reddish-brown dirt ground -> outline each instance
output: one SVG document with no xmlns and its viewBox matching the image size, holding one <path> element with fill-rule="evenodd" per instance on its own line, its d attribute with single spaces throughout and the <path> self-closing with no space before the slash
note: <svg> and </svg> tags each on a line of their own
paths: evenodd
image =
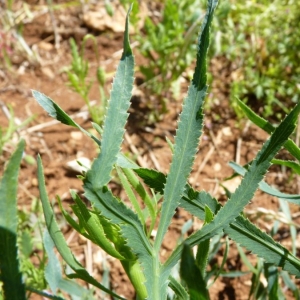
<svg viewBox="0 0 300 300">
<path fill-rule="evenodd" d="M 10 71 L 2 65 L 0 72 L 0 99 L 2 107 L 11 105 L 16 119 L 22 121 L 34 115 L 34 120 L 27 126 L 19 130 L 11 143 L 5 145 L 1 160 L 1 169 L 11 153 L 17 140 L 21 138 L 26 139 L 26 154 L 36 157 L 39 152 L 43 160 L 47 190 L 51 200 L 58 194 L 62 199 L 64 206 L 68 211 L 72 202 L 68 189 L 82 190 L 81 182 L 76 176 L 77 174 L 68 167 L 68 163 L 80 157 L 94 158 L 97 153 L 94 142 L 73 128 L 60 124 L 53 124 L 51 119 L 36 102 L 32 96 L 31 89 L 37 90 L 52 98 L 68 113 L 75 116 L 78 123 L 87 129 L 91 129 L 91 125 L 85 105 L 82 99 L 67 86 L 67 75 L 63 70 L 70 65 L 71 59 L 69 38 L 74 37 L 79 45 L 86 33 L 91 33 L 96 36 L 100 58 L 100 64 L 108 74 L 105 92 L 109 92 L 122 47 L 122 34 L 113 25 L 100 30 L 92 29 L 82 20 L 83 13 L 81 7 L 77 6 L 55 10 L 54 15 L 60 44 L 55 48 L 53 24 L 47 9 L 43 12 L 47 1 L 26 1 L 32 11 L 40 13 L 24 25 L 23 36 L 29 47 L 40 54 L 37 62 L 29 61 L 24 51 L 13 53 L 11 57 L 12 67 Z M 230 76 L 230 67 L 224 58 L 214 58 L 209 67 L 213 78 L 208 96 L 204 131 L 190 179 L 190 183 L 199 190 L 203 189 L 211 193 L 222 203 L 226 200 L 224 191 L 220 184 L 233 173 L 227 163 L 232 160 L 244 164 L 252 159 L 268 136 L 261 130 L 243 120 L 238 121 L 228 99 Z M 134 91 L 134 100 L 123 146 L 123 150 L 145 167 L 154 167 L 163 172 L 168 172 L 171 156 L 166 137 L 172 140 L 175 133 L 176 121 L 181 108 L 182 98 L 177 100 L 170 99 L 167 104 L 167 113 L 163 115 L 159 121 L 150 124 L 146 122 L 151 113 L 147 108 L 147 101 L 155 101 L 155 96 L 150 96 L 136 85 Z M 109 257 L 65 226 L 63 228 L 70 246 L 79 260 L 99 281 L 103 270 L 101 259 L 106 259 L 110 267 L 111 285 L 117 293 L 129 299 L 134 299 L 134 292 L 119 262 Z M 210 288 L 211 299 L 247 299 L 251 284 L 250 275 L 236 278 L 220 277 Z M 247 216 L 265 231 L 269 231 L 272 226 L 268 212 L 262 212 L 261 208 L 277 213 L 279 208 L 277 199 L 258 191 L 246 210 Z M 39 196 L 37 184 L 36 166 L 23 162 L 20 174 L 18 209 L 30 209 L 31 202 Z M 272 167 L 267 176 L 267 181 L 284 192 L 299 193 L 299 182 L 297 177 L 277 167 Z M 176 245 L 182 226 L 191 216 L 179 209 L 163 244 L 161 255 L 164 260 Z M 244 266 L 233 242 L 230 242 L 230 249 L 224 270 L 248 270 Z M 91 68 L 90 77 L 95 73 L 96 61 L 92 44 L 87 42 L 85 57 L 89 59 Z M 285 226 L 277 237 L 280 242 L 290 248 L 289 232 Z M 137 46 L 133 49 L 137 66 L 147 62 L 140 56 Z M 99 99 L 98 87 L 95 82 L 89 95 L 91 99 Z M 299 208 L 291 207 L 294 222 L 299 224 L 300 219 Z M 7 115 L 0 113 L 0 125 L 6 127 L 8 123 Z M 232 191 L 237 187 L 238 182 L 233 180 L 225 184 Z M 215 262 L 221 263 L 224 249 L 220 249 Z M 119 187 L 117 182 L 112 182 L 112 188 L 118 193 Z M 116 25 L 124 23 L 124 15 L 120 15 Z M 184 81 L 181 95 L 185 94 L 188 83 Z M 62 219 L 56 203 L 57 218 Z M 257 258 L 249 254 L 254 265 Z M 288 157 L 284 151 L 281 157 Z M 286 295 L 288 300 L 290 296 L 289 290 Z M 22 7 L 18 0 L 16 6 Z M 196 221 L 194 227 L 200 226 Z"/>
</svg>

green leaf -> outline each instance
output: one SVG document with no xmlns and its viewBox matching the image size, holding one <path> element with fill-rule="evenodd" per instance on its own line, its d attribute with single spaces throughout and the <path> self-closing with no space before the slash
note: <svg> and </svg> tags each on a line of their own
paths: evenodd
<svg viewBox="0 0 300 300">
<path fill-rule="evenodd" d="M 105 119 L 104 121 L 103 130 L 101 151 L 98 157 L 94 161 L 91 168 L 87 173 L 84 182 L 85 184 L 92 184 L 93 188 L 100 189 L 108 183 L 110 179 L 110 174 L 114 165 L 117 161 L 117 156 L 120 150 L 123 137 L 125 131 L 125 127 L 128 116 L 127 112 L 130 106 L 131 92 L 133 87 L 134 61 L 129 41 L 129 10 L 126 20 L 126 26 L 124 36 L 124 48 L 122 56 L 118 66 L 112 88 Z"/>
<path fill-rule="evenodd" d="M 240 216 L 231 224 L 223 231 L 226 233 L 234 240 L 238 243 L 259 256 L 260 257 L 264 258 L 267 262 L 275 264 L 277 266 L 282 268 L 292 274 L 300 278 L 300 260 L 289 252 L 286 248 L 281 245 L 273 240 L 270 236 L 263 232 L 249 221 Z"/>
<path fill-rule="evenodd" d="M 290 168 L 299 175 L 300 175 L 300 167 L 299 163 L 298 163 L 294 161 L 285 160 L 277 159 L 273 159 L 272 162 L 274 164 L 276 164 L 288 167 Z"/>
<path fill-rule="evenodd" d="M 72 198 L 76 202 L 78 209 L 79 214 L 77 216 L 82 223 L 84 228 L 88 234 L 88 238 L 94 243 L 99 246 L 108 254 L 120 260 L 125 259 L 114 247 L 106 236 L 106 234 L 98 217 L 94 214 L 89 212 L 85 205 L 77 194 L 73 191 L 71 191 Z"/>
<path fill-rule="evenodd" d="M 142 211 L 140 207 L 137 199 L 126 176 L 124 175 L 123 170 L 124 169 L 116 168 L 118 175 L 118 176 L 125 191 L 128 197 L 128 198 L 140 219 L 141 223 L 145 225 L 145 219 Z"/>
<path fill-rule="evenodd" d="M 151 188 L 155 190 L 156 193 L 160 193 L 163 194 L 166 181 L 166 175 L 158 171 L 152 169 L 142 168 L 137 168 L 133 170 L 133 171 L 141 177 L 145 183 L 146 184 Z"/>
<path fill-rule="evenodd" d="M 201 273 L 196 264 L 192 251 L 188 245 L 184 244 L 182 254 L 180 266 L 180 273 L 181 277 L 185 282 L 188 288 L 189 294 L 191 300 L 206 300 L 210 299 L 208 291 L 206 287 L 206 283 Z"/>
<path fill-rule="evenodd" d="M 259 116 L 253 111 L 243 102 L 241 100 L 237 99 L 238 104 L 250 121 L 251 121 L 256 125 L 265 131 L 270 134 L 275 131 L 275 127 L 271 125 L 268 121 Z M 299 162 L 300 160 L 300 150 L 294 142 L 290 139 L 287 139 L 289 140 L 285 142 L 284 146 Z"/>
<path fill-rule="evenodd" d="M 152 200 L 140 181 L 134 173 L 135 170 L 132 170 L 128 168 L 122 168 L 122 170 L 130 183 L 135 190 L 139 195 L 145 204 L 150 214 L 151 220 L 151 224 L 150 228 L 153 228 L 154 224 L 156 220 L 156 203 Z"/>
<path fill-rule="evenodd" d="M 24 140 L 21 140 L 18 145 L 17 148 L 11 157 L 5 169 L 0 185 L 0 279 L 3 283 L 3 287 L 4 299 L 26 299 L 24 285 L 22 281 L 22 274 L 20 273 L 19 266 L 17 243 L 17 228 L 18 222 L 17 199 L 17 187 L 20 165 L 25 145 Z"/>
<path fill-rule="evenodd" d="M 38 169 L 38 177 L 40 196 L 41 198 L 46 225 L 50 235 L 58 251 L 64 260 L 75 272 L 70 278 L 79 278 L 95 286 L 109 294 L 119 299 L 124 299 L 111 291 L 102 285 L 91 276 L 75 258 L 73 254 L 67 244 L 62 233 L 59 228 L 55 219 L 54 213 L 50 205 L 47 194 L 45 184 L 43 173 L 43 169 L 41 160 L 40 156 L 37 157 Z"/>
<path fill-rule="evenodd" d="M 300 205 L 300 195 L 289 194 L 283 193 L 274 188 L 269 185 L 264 181 L 261 181 L 259 184 L 259 189 L 260 189 L 264 192 L 273 196 L 287 200 L 289 202 Z M 244 176 L 247 170 L 248 169 L 246 169 L 239 165 L 234 162 L 230 162 L 229 164 L 234 170 L 237 174 Z M 272 162 L 274 160 L 273 158 Z"/>
<path fill-rule="evenodd" d="M 58 202 L 60 210 L 62 213 L 65 219 L 71 227 L 77 231 L 77 232 L 81 234 L 87 238 L 88 238 L 88 234 L 87 236 L 86 234 L 82 225 L 82 224 L 79 225 L 70 215 L 63 207 L 61 201 L 60 197 L 58 195 L 56 198 Z M 71 206 L 73 211 L 74 211 L 73 206 Z M 76 215 L 76 216 L 78 215 L 74 212 Z"/>
<path fill-rule="evenodd" d="M 42 107 L 49 115 L 50 116 L 56 119 L 62 123 L 79 129 L 80 130 L 85 134 L 90 137 L 100 146 L 101 142 L 93 135 L 84 129 L 79 125 L 65 112 L 50 98 L 45 95 L 44 94 L 34 90 L 32 90 L 33 96 Z"/>
<path fill-rule="evenodd" d="M 56 294 L 58 289 L 66 292 L 70 295 L 77 298 L 82 299 L 93 299 L 88 290 L 78 284 L 74 281 L 69 280 L 62 278 L 62 272 L 61 265 L 53 249 L 54 248 L 54 244 L 47 230 L 45 230 L 43 239 L 45 250 L 47 254 L 48 258 L 48 263 L 45 269 L 45 277 L 53 293 Z"/>
<path fill-rule="evenodd" d="M 229 245 L 229 241 L 227 236 L 226 239 L 226 244 L 224 253 L 221 264 L 218 271 L 216 272 L 213 282 L 212 281 L 211 285 L 216 281 L 223 271 L 228 255 Z"/>
<path fill-rule="evenodd" d="M 33 95 L 40 105 L 47 111 L 49 115 L 58 120 L 62 122 L 63 124 L 75 127 L 91 138 L 100 146 L 101 146 L 101 141 L 96 137 L 84 129 L 73 120 L 72 120 L 70 116 L 56 104 L 53 100 L 41 93 L 37 91 L 32 91 Z M 129 168 L 133 169 L 138 168 L 140 167 L 137 165 L 128 158 L 123 154 L 122 153 L 118 153 L 117 158 L 117 165 L 123 168 Z M 94 123 L 93 126 L 99 129 Z"/>
<path fill-rule="evenodd" d="M 206 71 L 207 67 L 206 59 L 210 35 L 210 27 L 217 1 L 209 1 L 206 15 L 204 19 L 199 37 L 198 46 L 196 67 L 191 86 L 189 87 L 188 94 L 183 104 L 183 109 L 179 118 L 178 127 L 175 138 L 174 151 L 169 174 L 168 173 L 164 191 L 164 200 L 162 206 L 160 219 L 154 244 L 155 251 L 159 251 L 162 241 L 176 209 L 183 194 L 187 180 L 191 170 L 197 150 L 200 136 L 202 132 L 203 120 L 203 115 L 202 111 L 207 89 L 206 81 L 207 77 Z"/>
<path fill-rule="evenodd" d="M 207 239 L 219 233 L 237 218 L 243 209 L 252 198 L 260 182 L 263 178 L 275 155 L 283 145 L 295 128 L 295 124 L 300 110 L 300 102 L 290 113 L 276 129 L 272 135 L 263 146 L 252 163 L 244 177 L 240 185 L 232 195 L 232 196 L 219 211 L 212 222 L 206 225 L 200 230 L 186 239 L 185 243 L 188 243 L 191 247 L 202 241 Z M 280 260 L 276 260 L 277 264 L 294 272 L 293 274 L 297 273 L 294 265 L 298 265 L 298 261 L 285 253 L 282 253 L 281 259 L 284 259 L 284 263 Z M 176 263 L 179 259 L 183 245 L 181 243 L 175 250 L 166 262 L 164 266 L 166 272 L 168 272 Z M 288 256 L 291 259 L 287 259 Z"/>
<path fill-rule="evenodd" d="M 108 188 L 99 189 L 95 190 L 92 186 L 84 186 L 85 194 L 84 194 L 87 199 L 92 202 L 94 207 L 100 211 L 104 216 L 110 220 L 110 222 L 120 227 L 120 231 L 123 237 L 126 241 L 127 245 L 139 260 L 142 265 L 143 270 L 145 270 L 145 276 L 148 280 L 145 282 L 139 282 L 139 287 L 135 286 L 137 293 L 142 289 L 146 286 L 149 299 L 152 299 L 150 295 L 153 287 L 154 286 L 152 281 L 158 280 L 158 277 L 146 276 L 146 274 L 154 274 L 153 269 L 152 260 L 153 250 L 145 234 L 144 229 L 137 215 L 123 203 L 116 199 Z M 126 254 L 120 251 L 122 255 L 126 256 Z"/>
<path fill-rule="evenodd" d="M 190 299 L 189 295 L 185 289 L 174 277 L 170 275 L 169 278 L 169 286 L 174 292 L 176 296 L 176 300 L 188 300 Z"/>
<path fill-rule="evenodd" d="M 283 298 L 279 298 L 279 291 L 280 289 L 278 281 L 279 277 L 278 275 L 278 271 L 276 267 L 272 265 L 266 264 L 265 265 L 265 276 L 268 281 L 268 287 L 267 285 L 269 299 L 276 300 L 282 299 Z"/>
<path fill-rule="evenodd" d="M 263 263 L 261 259 L 258 259 L 257 263 L 255 267 L 256 270 L 257 271 L 252 274 L 251 283 L 251 288 L 249 294 L 249 299 L 253 298 L 254 299 L 261 299 L 262 296 L 264 292 L 264 287 L 261 282 L 260 279 L 262 272 L 263 267 Z M 253 297 L 250 296 L 254 295 L 253 296 Z"/>
<path fill-rule="evenodd" d="M 217 201 L 215 198 L 214 198 L 208 193 L 204 191 L 198 192 L 193 191 L 190 187 L 189 189 L 187 189 L 185 194 L 180 203 L 180 207 L 181 207 L 190 212 L 201 220 L 205 220 L 205 206 L 208 206 L 213 213 L 216 214 L 218 210 L 219 210 L 221 206 Z M 188 194 L 191 194 L 190 190 L 192 190 L 194 194 L 192 199 L 190 198 Z"/>
<path fill-rule="evenodd" d="M 300 276 L 300 263 L 299 259 L 292 255 L 289 251 L 279 244 L 274 241 L 270 236 L 263 232 L 248 220 L 241 216 L 238 216 L 234 222 L 224 229 L 224 232 L 229 235 L 231 239 L 242 245 L 254 253 L 263 258 L 268 262 L 273 263 L 287 271 L 291 274 L 298 276 Z M 205 205 L 209 206 L 212 211 L 216 206 L 216 200 L 206 193 L 200 192 L 196 198 L 192 200 L 188 200 L 188 198 L 184 198 L 180 206 L 201 220 L 204 220 L 205 215 L 204 214 Z"/>
<path fill-rule="evenodd" d="M 208 238 L 207 240 L 200 242 L 198 246 L 196 257 L 196 263 L 201 273 L 202 278 L 204 279 L 206 275 L 206 269 L 208 261 L 209 251 L 210 245 L 210 241 Z M 213 219 L 214 215 L 212 211 L 210 210 L 209 206 L 205 205 L 205 223 L 204 225 L 211 222 Z"/>
<path fill-rule="evenodd" d="M 124 168 L 135 169 L 140 167 L 123 154 L 121 153 L 119 153 L 117 157 L 117 161 L 116 163 L 119 167 Z"/>
<path fill-rule="evenodd" d="M 45 230 L 43 240 L 44 245 L 48 258 L 48 262 L 45 269 L 45 278 L 50 287 L 52 293 L 56 294 L 58 289 L 59 289 L 59 281 L 62 280 L 61 267 L 60 263 L 53 250 L 54 246 L 54 244 L 47 230 Z"/>
</svg>

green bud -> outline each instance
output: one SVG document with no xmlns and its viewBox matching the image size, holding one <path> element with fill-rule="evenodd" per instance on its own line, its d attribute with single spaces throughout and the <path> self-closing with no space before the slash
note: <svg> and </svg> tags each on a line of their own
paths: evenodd
<svg viewBox="0 0 300 300">
<path fill-rule="evenodd" d="M 105 5 L 106 11 L 108 14 L 108 15 L 112 17 L 114 13 L 113 8 L 110 3 L 106 3 Z"/>
<path fill-rule="evenodd" d="M 99 83 L 103 88 L 106 81 L 106 74 L 103 68 L 99 67 L 97 70 L 97 79 Z"/>
</svg>

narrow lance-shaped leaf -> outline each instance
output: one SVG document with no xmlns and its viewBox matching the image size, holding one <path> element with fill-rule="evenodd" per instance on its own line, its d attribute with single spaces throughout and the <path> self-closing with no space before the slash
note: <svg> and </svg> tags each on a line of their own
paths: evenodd
<svg viewBox="0 0 300 300">
<path fill-rule="evenodd" d="M 237 219 L 224 229 L 224 232 L 229 235 L 232 239 L 252 252 L 260 257 L 264 258 L 267 262 L 275 264 L 277 266 L 282 268 L 292 274 L 300 278 L 300 260 L 289 252 L 286 248 L 281 245 L 273 240 L 270 236 L 263 232 L 249 221 L 240 216 Z"/>
<path fill-rule="evenodd" d="M 128 197 L 128 198 L 140 219 L 141 223 L 145 225 L 145 219 L 141 208 L 135 195 L 127 178 L 122 171 L 123 171 L 122 169 L 118 168 L 116 168 L 119 178 L 124 189 Z"/>
<path fill-rule="evenodd" d="M 45 278 L 50 287 L 52 293 L 56 294 L 58 289 L 59 289 L 59 283 L 62 279 L 62 272 L 60 263 L 53 249 L 54 245 L 52 240 L 47 230 L 45 230 L 44 233 L 43 237 L 43 241 L 44 247 L 48 257 L 48 262 L 45 268 Z"/>
<path fill-rule="evenodd" d="M 69 277 L 79 278 L 95 286 L 109 294 L 119 299 L 124 299 L 102 285 L 91 276 L 75 258 L 73 254 L 67 244 L 62 233 L 59 228 L 55 219 L 54 213 L 50 205 L 46 190 L 41 159 L 39 155 L 37 159 L 38 165 L 38 177 L 40 196 L 42 202 L 43 210 L 47 228 L 50 235 L 58 251 L 66 263 L 77 273 Z"/>
<path fill-rule="evenodd" d="M 206 271 L 208 260 L 210 244 L 210 240 L 209 239 L 199 243 L 198 246 L 196 257 L 196 263 L 200 271 L 202 278 L 203 279 L 204 279 L 206 275 Z M 209 223 L 213 220 L 214 216 L 213 212 L 210 210 L 209 206 L 205 205 L 205 221 L 204 226 L 208 223 Z"/>
<path fill-rule="evenodd" d="M 169 277 L 169 286 L 174 292 L 176 296 L 176 299 L 181 300 L 190 300 L 190 299 L 189 295 L 185 289 L 174 277 L 170 276 Z"/>
<path fill-rule="evenodd" d="M 181 278 L 185 281 L 189 291 L 190 299 L 207 300 L 209 299 L 209 295 L 208 291 L 206 287 L 206 283 L 196 263 L 192 250 L 189 246 L 184 244 L 181 258 L 180 269 Z"/>
<path fill-rule="evenodd" d="M 257 156 L 253 161 L 240 185 L 223 207 L 219 211 L 212 222 L 203 227 L 203 228 L 188 238 L 185 242 L 192 246 L 196 245 L 201 241 L 210 238 L 221 231 L 234 221 L 235 218 L 239 216 L 244 207 L 252 198 L 260 182 L 264 176 L 271 163 L 271 160 L 283 145 L 294 130 L 296 121 L 300 110 L 300 103 L 295 106 L 295 107 L 290 113 L 276 129 L 272 135 L 259 152 Z M 180 253 L 182 249 L 183 245 L 179 245 L 164 265 L 164 270 L 167 274 L 180 258 Z"/>
<path fill-rule="evenodd" d="M 277 266 L 282 267 L 290 273 L 299 276 L 300 274 L 300 260 L 290 253 L 281 245 L 275 242 L 270 236 L 263 232 L 249 221 L 240 215 L 229 226 L 224 229 L 224 232 L 232 239 L 254 253 L 263 258 L 268 262 L 273 263 Z M 208 194 L 204 192 L 201 192 L 191 199 L 186 196 L 182 199 L 180 206 L 201 220 L 204 220 L 204 212 L 206 204 L 214 213 L 217 213 L 218 207 L 217 201 Z"/>
<path fill-rule="evenodd" d="M 123 137 L 128 116 L 127 112 L 130 105 L 131 93 L 133 86 L 134 60 L 129 41 L 129 11 L 126 18 L 126 24 L 124 36 L 124 47 L 122 56 L 117 69 L 113 84 L 107 111 L 104 122 L 102 139 L 101 152 L 94 162 L 91 168 L 87 173 L 84 181 L 85 185 L 90 184 L 92 185 L 94 189 L 100 189 L 109 182 L 112 169 L 117 160 L 117 156 L 120 150 Z"/>
<path fill-rule="evenodd" d="M 156 218 L 156 203 L 152 200 L 143 186 L 140 182 L 136 175 L 134 174 L 134 170 L 127 168 L 122 168 L 122 170 L 130 183 L 137 193 L 138 193 L 148 209 L 152 220 L 152 223 L 154 223 Z M 139 169 L 138 166 L 137 169 Z"/>
<path fill-rule="evenodd" d="M 2 288 L 4 295 L 4 299 L 26 299 L 24 285 L 22 281 L 22 275 L 19 269 L 18 253 L 17 248 L 17 230 L 18 220 L 17 213 L 18 215 L 17 206 L 17 187 L 20 164 L 25 145 L 24 140 L 21 140 L 12 156 L 11 157 L 7 165 L 0 183 L 0 280 L 4 283 Z"/>
<path fill-rule="evenodd" d="M 300 164 L 294 161 L 286 160 L 277 159 L 273 159 L 272 162 L 273 164 L 277 164 L 279 165 L 288 167 L 292 169 L 296 174 L 300 175 Z"/>
<path fill-rule="evenodd" d="M 256 125 L 265 131 L 270 134 L 275 131 L 275 127 L 266 120 L 261 117 L 258 115 L 253 111 L 244 103 L 241 100 L 237 99 L 237 103 L 248 118 L 251 121 Z M 300 160 L 300 150 L 294 142 L 293 140 L 289 139 L 285 142 L 284 146 L 299 162 Z"/>
<path fill-rule="evenodd" d="M 284 199 L 288 201 L 289 202 L 300 205 L 300 195 L 298 194 L 289 194 L 283 193 L 272 187 L 264 181 L 261 181 L 259 184 L 259 188 L 264 192 L 276 197 Z M 229 164 L 234 170 L 234 171 L 240 175 L 244 176 L 247 170 L 243 167 L 239 165 L 234 162 L 230 162 Z"/>
<path fill-rule="evenodd" d="M 181 198 L 189 175 L 193 164 L 198 145 L 200 135 L 201 135 L 203 123 L 203 115 L 202 111 L 207 88 L 206 83 L 207 78 L 206 69 L 206 59 L 209 43 L 210 27 L 214 11 L 217 4 L 217 0 L 213 0 L 208 2 L 207 12 L 201 28 L 201 32 L 199 37 L 196 67 L 191 86 L 189 87 L 188 94 L 184 102 L 182 112 L 179 119 L 178 128 L 175 139 L 174 152 L 169 174 L 168 174 L 164 191 L 164 200 L 162 206 L 161 216 L 154 245 L 156 251 L 159 251 L 163 239 L 175 210 Z"/>
<path fill-rule="evenodd" d="M 58 289 L 67 292 L 70 296 L 76 296 L 71 298 L 88 299 L 94 299 L 91 294 L 91 291 L 89 291 L 85 288 L 81 286 L 73 280 L 64 279 L 62 275 L 62 270 L 60 262 L 54 251 L 54 243 L 46 229 L 43 236 L 43 243 L 48 257 L 48 261 L 47 265 L 45 269 L 45 277 L 53 293 L 56 294 Z"/>
<path fill-rule="evenodd" d="M 69 126 L 74 127 L 80 130 L 85 134 L 91 138 L 96 142 L 98 146 L 101 146 L 101 141 L 91 133 L 87 131 L 74 121 L 63 109 L 50 98 L 42 93 L 33 90 L 32 92 L 34 97 L 37 101 L 50 116 L 56 119 L 62 123 Z M 124 168 L 136 168 L 138 167 L 135 163 L 131 161 L 122 153 L 118 153 L 117 158 L 117 165 Z M 99 129 L 96 124 L 93 124 L 95 128 Z"/>
<path fill-rule="evenodd" d="M 34 90 L 32 90 L 32 93 L 34 97 L 37 101 L 48 114 L 62 123 L 76 128 L 80 130 L 85 134 L 90 137 L 100 146 L 101 142 L 93 135 L 84 129 L 71 118 L 64 110 L 60 108 L 60 106 L 53 101 L 53 100 L 42 93 Z"/>
</svg>

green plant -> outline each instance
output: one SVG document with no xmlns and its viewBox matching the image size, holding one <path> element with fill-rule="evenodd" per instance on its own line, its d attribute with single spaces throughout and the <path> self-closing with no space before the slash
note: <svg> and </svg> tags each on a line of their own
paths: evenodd
<svg viewBox="0 0 300 300">
<path fill-rule="evenodd" d="M 146 65 L 138 67 L 144 76 L 145 85 L 155 96 L 159 98 L 162 106 L 161 113 L 167 110 L 167 99 L 171 96 L 166 94 L 170 88 L 176 99 L 180 92 L 180 78 L 194 59 L 195 44 L 194 42 L 196 33 L 203 15 L 202 11 L 199 7 L 197 1 L 193 0 L 175 1 L 167 0 L 162 3 L 163 8 L 162 11 L 161 20 L 155 21 L 149 17 L 146 18 L 144 27 L 145 35 L 137 34 L 136 38 L 139 42 L 140 46 L 139 51 L 148 61 Z"/>
<path fill-rule="evenodd" d="M 74 229 L 100 247 L 113 257 L 119 259 L 135 289 L 138 299 L 167 299 L 168 286 L 174 291 L 176 299 L 208 299 L 209 295 L 207 281 L 210 275 L 207 271 L 207 264 L 211 238 L 217 235 L 227 234 L 234 241 L 261 257 L 268 263 L 281 268 L 293 275 L 300 276 L 300 260 L 285 248 L 273 240 L 271 236 L 263 232 L 242 215 L 242 211 L 253 197 L 254 193 L 263 183 L 264 176 L 271 164 L 273 158 L 284 145 L 287 149 L 288 139 L 296 127 L 296 122 L 300 109 L 299 103 L 273 132 L 244 173 L 244 177 L 240 185 L 223 206 L 208 193 L 195 191 L 187 182 L 197 150 L 203 124 L 203 106 L 207 91 L 206 58 L 210 36 L 210 27 L 217 1 L 209 0 L 207 12 L 202 25 L 199 39 L 195 72 L 180 114 L 174 145 L 171 145 L 173 155 L 169 173 L 165 175 L 155 170 L 141 168 L 124 156 L 120 150 L 127 118 L 133 84 L 134 62 L 128 35 L 128 15 L 126 21 L 126 27 L 124 37 L 124 49 L 114 80 L 103 128 L 95 127 L 102 139 L 87 132 L 70 118 L 52 99 L 37 91 L 33 91 L 34 98 L 50 115 L 65 124 L 79 129 L 93 139 L 100 148 L 100 153 L 88 171 L 82 175 L 84 195 L 92 206 L 86 206 L 77 193 L 70 191 L 75 203 L 71 207 L 78 220 L 74 220 L 70 214 L 63 209 L 59 199 L 62 212 L 68 222 Z M 119 299 L 123 299 L 102 285 L 92 277 L 74 257 L 55 221 L 55 217 L 47 195 L 41 159 L 38 155 L 38 173 L 39 187 L 47 228 L 56 247 L 65 262 L 74 272 L 69 277 L 82 279 Z M 163 264 L 160 259 L 161 245 L 177 207 L 182 207 L 195 217 L 205 221 L 204 226 L 179 244 Z M 117 169 L 121 182 L 131 203 L 132 209 L 113 194 L 109 187 L 112 169 Z M 180 280 L 176 280 L 172 275 L 172 269 L 180 262 Z M 157 221 L 159 217 L 155 239 L 150 236 Z M 197 253 L 195 258 L 190 248 L 197 246 Z M 291 197 L 281 194 L 281 198 L 291 201 Z M 142 207 L 135 196 L 139 195 Z M 148 193 L 144 185 L 151 189 Z M 299 199 L 299 194 L 293 197 Z"/>
<path fill-rule="evenodd" d="M 31 207 L 29 211 L 25 208 L 19 209 L 18 214 L 18 227 L 17 231 L 18 235 L 18 240 L 17 240 L 19 252 L 20 270 L 22 274 L 22 278 L 26 285 L 36 290 L 43 290 L 47 288 L 47 283 L 44 276 L 45 267 L 47 262 L 47 256 L 45 250 L 44 252 L 42 237 L 43 239 L 43 229 L 45 226 L 41 213 L 42 211 L 39 199 L 33 199 Z M 32 261 L 33 256 L 38 262 L 38 264 Z"/>
<path fill-rule="evenodd" d="M 106 75 L 104 70 L 99 65 L 99 57 L 97 47 L 97 42 L 94 36 L 89 34 L 84 37 L 82 44 L 80 54 L 78 51 L 77 46 L 73 37 L 70 41 L 72 57 L 72 61 L 70 69 L 67 71 L 70 87 L 76 92 L 80 95 L 86 104 L 89 112 L 92 119 L 96 124 L 100 125 L 102 124 L 106 106 L 107 104 L 107 98 L 105 94 L 104 87 L 106 79 Z M 90 38 L 94 44 L 95 53 L 97 61 L 97 67 L 96 76 L 99 86 L 100 95 L 101 99 L 101 105 L 92 105 L 89 97 L 89 93 L 92 86 L 93 82 L 92 80 L 88 79 L 89 65 L 88 61 L 84 57 L 84 52 L 86 41 Z"/>
<path fill-rule="evenodd" d="M 4 128 L 0 126 L 0 155 L 2 155 L 4 146 L 12 141 L 14 134 L 20 129 L 28 125 L 35 117 L 36 116 L 32 116 L 28 118 L 20 124 L 16 123 L 14 115 L 14 111 L 11 105 L 8 105 L 8 110 L 7 107 L 3 104 L 2 103 L 3 112 L 4 110 L 8 119 L 8 127 Z"/>
<path fill-rule="evenodd" d="M 221 3 L 215 19 L 215 40 L 213 44 L 214 55 L 225 55 L 231 63 L 232 74 L 230 96 L 232 103 L 236 105 L 235 97 L 239 98 L 266 117 L 271 116 L 280 119 L 292 104 L 299 102 L 299 88 L 300 72 L 299 61 L 300 33 L 299 27 L 300 17 L 300 4 L 298 0 L 286 1 L 278 0 L 272 1 L 268 0 L 260 1 L 225 1 Z"/>
<path fill-rule="evenodd" d="M 22 6 L 17 11 L 13 11 L 13 1 L 9 1 L 5 1 L 1 9 L 0 14 L 0 27 L 1 25 L 0 34 L 0 66 L 4 68 L 4 67 L 10 70 L 12 69 L 13 61 L 13 56 L 16 55 L 20 56 L 25 59 L 31 64 L 36 65 L 39 63 L 39 57 L 37 53 L 28 46 L 22 35 L 23 25 L 23 20 L 28 17 L 30 20 L 33 16 L 26 6 L 26 3 L 22 3 Z"/>
</svg>

